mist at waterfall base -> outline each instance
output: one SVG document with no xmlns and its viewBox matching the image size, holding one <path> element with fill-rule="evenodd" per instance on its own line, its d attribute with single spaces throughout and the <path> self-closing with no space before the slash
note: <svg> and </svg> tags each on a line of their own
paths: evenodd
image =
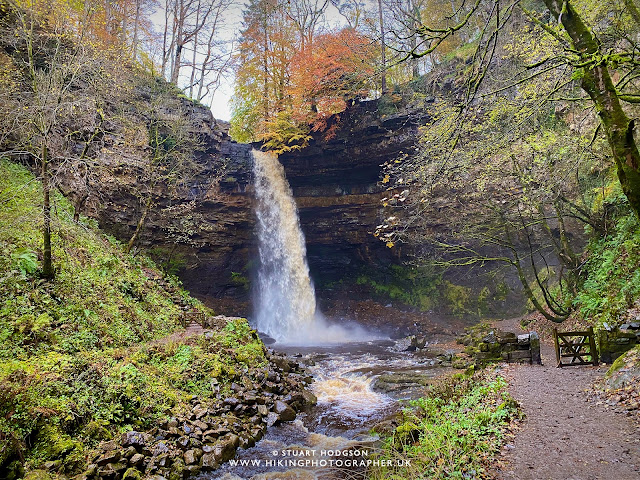
<svg viewBox="0 0 640 480">
<path fill-rule="evenodd" d="M 253 150 L 256 203 L 257 231 L 260 263 L 257 274 L 257 286 L 255 294 L 255 325 L 259 331 L 268 335 L 280 344 L 297 345 L 315 345 L 374 340 L 382 338 L 367 332 L 357 324 L 345 325 L 330 324 L 317 309 L 314 288 L 310 276 L 306 256 L 305 240 L 300 226 L 297 208 L 283 168 L 274 153 Z"/>
</svg>

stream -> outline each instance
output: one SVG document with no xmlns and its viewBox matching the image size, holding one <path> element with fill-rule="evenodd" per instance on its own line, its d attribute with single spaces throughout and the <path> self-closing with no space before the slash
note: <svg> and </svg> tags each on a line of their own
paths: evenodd
<svg viewBox="0 0 640 480">
<path fill-rule="evenodd" d="M 370 429 L 388 421 L 411 399 L 421 397 L 428 382 L 446 370 L 437 363 L 436 355 L 440 351 L 427 348 L 413 352 L 403 351 L 407 344 L 388 340 L 310 347 L 274 346 L 274 350 L 287 354 L 306 367 L 312 373 L 314 381 L 309 388 L 317 396 L 318 404 L 308 411 L 298 415 L 295 421 L 271 426 L 264 437 L 252 448 L 238 451 L 236 458 L 215 471 L 200 477 L 209 480 L 324 479 L 365 478 L 363 465 L 369 458 L 369 450 L 379 439 Z M 437 348 L 437 338 L 428 342 Z"/>
<path fill-rule="evenodd" d="M 371 432 L 374 426 L 390 421 L 407 400 L 423 395 L 425 386 L 434 377 L 444 372 L 437 362 L 435 351 L 426 348 L 413 352 L 407 351 L 408 342 L 394 342 L 343 319 L 335 323 L 328 322 L 317 307 L 314 287 L 309 273 L 304 235 L 300 227 L 296 203 L 282 166 L 275 154 L 253 150 L 259 259 L 254 323 L 257 330 L 275 341 L 274 350 L 287 354 L 309 370 L 314 380 L 309 389 L 317 396 L 317 405 L 290 422 L 269 427 L 266 434 L 254 447 L 236 452 L 236 457 L 216 471 L 200 476 L 207 480 L 327 479 L 363 478 L 371 449 L 379 439 Z M 425 339 L 429 345 L 437 342 L 436 337 Z"/>
</svg>

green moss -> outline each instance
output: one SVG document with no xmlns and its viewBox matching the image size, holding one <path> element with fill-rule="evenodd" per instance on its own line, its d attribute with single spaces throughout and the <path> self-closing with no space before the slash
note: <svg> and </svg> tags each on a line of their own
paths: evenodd
<svg viewBox="0 0 640 480">
<path fill-rule="evenodd" d="M 48 472 L 45 470 L 37 469 L 29 472 L 25 475 L 24 480 L 53 480 L 53 476 Z"/>
<path fill-rule="evenodd" d="M 123 475 L 122 480 L 140 480 L 142 477 L 142 475 L 137 469 L 133 468 L 128 468 Z"/>
<path fill-rule="evenodd" d="M 427 396 L 413 402 L 412 407 L 404 412 L 404 421 L 386 441 L 381 453 L 377 456 L 376 460 L 389 460 L 391 467 L 387 464 L 370 469 L 369 474 L 371 479 L 386 479 L 422 478 L 437 479 L 464 478 L 485 478 L 492 460 L 499 451 L 504 438 L 505 431 L 511 420 L 520 416 L 517 404 L 507 393 L 507 383 L 503 378 L 487 372 L 475 375 L 470 368 L 469 373 L 458 374 L 440 381 L 432 386 Z"/>
<path fill-rule="evenodd" d="M 588 258 L 583 268 L 585 279 L 584 284 L 575 301 L 581 315 L 592 322 L 597 327 L 606 322 L 612 325 L 617 325 L 620 318 L 624 318 L 627 311 L 640 296 L 640 223 L 637 217 L 631 212 L 617 218 L 615 226 L 605 236 L 592 238 L 587 248 Z"/>
<path fill-rule="evenodd" d="M 0 254 L 0 395 L 0 468 L 6 471 L 10 463 L 17 479 L 24 459 L 28 470 L 52 461 L 54 469 L 69 476 L 82 470 L 88 454 L 98 443 L 131 429 L 150 429 L 159 418 L 186 413 L 194 394 L 203 400 L 216 398 L 212 378 L 222 394 L 230 392 L 231 382 L 240 380 L 236 374 L 266 364 L 264 346 L 245 320 L 236 320 L 207 338 L 200 336 L 172 342 L 170 334 L 182 328 L 179 321 L 185 306 L 210 315 L 209 310 L 183 290 L 174 278 L 165 276 L 161 286 L 155 279 L 162 276 L 150 259 L 125 254 L 119 243 L 96 229 L 94 223 L 82 218 L 80 226 L 73 222 L 71 205 L 61 196 L 54 194 L 53 240 L 56 277 L 52 282 L 41 282 L 32 261 L 42 249 L 40 226 L 40 187 L 31 174 L 21 166 L 0 159 Z M 19 439 L 30 439 L 31 445 Z"/>
</svg>

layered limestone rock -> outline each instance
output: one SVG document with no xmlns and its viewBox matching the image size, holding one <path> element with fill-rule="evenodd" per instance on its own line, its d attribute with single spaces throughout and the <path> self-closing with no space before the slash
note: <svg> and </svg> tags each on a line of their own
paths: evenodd
<svg viewBox="0 0 640 480">
<path fill-rule="evenodd" d="M 284 167 L 299 208 L 301 225 L 306 237 L 308 261 L 314 278 L 323 282 L 331 282 L 344 277 L 348 270 L 354 270 L 363 265 L 387 264 L 398 261 L 399 249 L 389 249 L 372 234 L 376 226 L 382 221 L 381 200 L 388 193 L 381 182 L 382 164 L 406 153 L 413 153 L 418 136 L 418 127 L 424 123 L 428 117 L 424 110 L 384 116 L 380 114 L 377 101 L 369 101 L 356 104 L 340 115 L 339 126 L 333 138 L 325 139 L 318 134 L 306 149 L 280 155 L 280 161 Z"/>
</svg>

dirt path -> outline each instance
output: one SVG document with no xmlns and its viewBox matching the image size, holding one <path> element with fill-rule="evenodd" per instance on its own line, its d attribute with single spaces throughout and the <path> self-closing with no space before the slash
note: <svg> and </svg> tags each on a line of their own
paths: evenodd
<svg viewBox="0 0 640 480">
<path fill-rule="evenodd" d="M 511 443 L 505 447 L 501 461 L 502 466 L 496 475 L 499 480 L 640 480 L 640 429 L 625 413 L 589 398 L 588 391 L 593 382 L 604 375 L 607 367 L 572 367 L 559 369 L 555 367 L 555 356 L 552 346 L 542 344 L 542 354 L 543 366 L 510 365 L 503 371 L 510 384 L 510 392 L 522 405 L 526 418 Z M 502 329 L 517 332 L 511 325 L 497 325 Z"/>
</svg>

